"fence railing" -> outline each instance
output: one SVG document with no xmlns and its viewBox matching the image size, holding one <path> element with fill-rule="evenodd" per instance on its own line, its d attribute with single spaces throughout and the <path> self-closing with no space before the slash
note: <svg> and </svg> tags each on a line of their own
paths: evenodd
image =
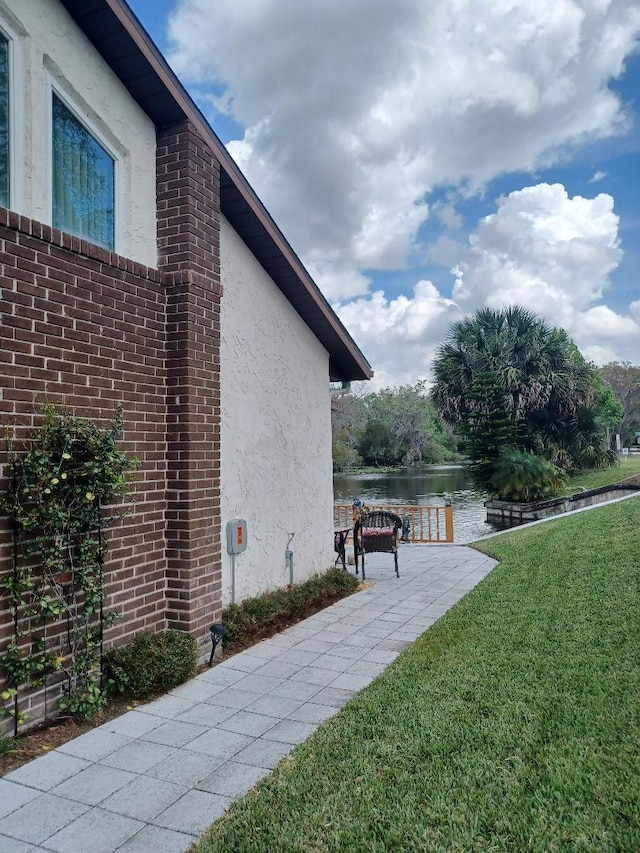
<svg viewBox="0 0 640 853">
<path fill-rule="evenodd" d="M 416 543 L 448 543 L 453 542 L 453 509 L 451 505 L 441 506 L 382 504 L 370 504 L 371 509 L 391 511 L 403 519 L 403 540 Z M 345 504 L 335 503 L 334 508 L 334 524 L 337 529 L 346 529 L 353 526 L 353 508 L 351 504 Z"/>
</svg>

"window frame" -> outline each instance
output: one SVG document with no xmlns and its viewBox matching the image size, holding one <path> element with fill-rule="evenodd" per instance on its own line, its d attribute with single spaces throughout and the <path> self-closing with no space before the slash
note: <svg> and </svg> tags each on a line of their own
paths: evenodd
<svg viewBox="0 0 640 853">
<path fill-rule="evenodd" d="M 108 155 L 113 161 L 113 217 L 114 221 L 113 234 L 113 247 L 109 248 L 97 243 L 86 237 L 79 238 L 100 247 L 118 254 L 121 246 L 121 219 L 120 192 L 122 169 L 121 156 L 108 141 L 105 136 L 87 114 L 87 110 L 83 110 L 73 98 L 60 86 L 59 82 L 49 75 L 47 106 L 47 209 L 50 223 L 53 227 L 54 194 L 53 187 L 53 101 L 54 95 L 85 130 L 92 136 L 94 140 Z M 66 230 L 62 233 L 71 233 Z"/>
<path fill-rule="evenodd" d="M 8 118 L 9 125 L 8 132 L 9 155 L 8 162 L 9 176 L 8 209 L 20 213 L 22 204 L 23 194 L 21 159 L 18 155 L 19 143 L 22 137 L 23 121 L 23 73 L 21 43 L 18 34 L 3 16 L 0 20 L 0 34 L 6 39 L 8 47 L 8 55 L 7 59 L 9 78 L 8 95 L 9 99 Z"/>
</svg>

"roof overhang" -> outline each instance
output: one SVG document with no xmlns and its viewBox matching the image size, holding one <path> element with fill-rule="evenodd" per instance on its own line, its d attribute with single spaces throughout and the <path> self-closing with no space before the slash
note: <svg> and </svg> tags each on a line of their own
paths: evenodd
<svg viewBox="0 0 640 853">
<path fill-rule="evenodd" d="M 191 122 L 210 147 L 221 166 L 221 210 L 304 321 L 329 353 L 330 377 L 332 381 L 350 381 L 370 379 L 373 373 L 370 365 L 309 274 L 240 170 L 197 106 L 178 79 L 133 12 L 123 0 L 61 0 L 62 4 L 145 112 L 159 128 L 186 119 Z"/>
</svg>

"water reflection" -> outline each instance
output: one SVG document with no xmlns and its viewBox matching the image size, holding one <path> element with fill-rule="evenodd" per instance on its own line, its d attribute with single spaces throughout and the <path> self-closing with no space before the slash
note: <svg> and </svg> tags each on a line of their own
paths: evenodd
<svg viewBox="0 0 640 853">
<path fill-rule="evenodd" d="M 486 511 L 483 504 L 487 497 L 485 493 L 474 488 L 470 478 L 467 464 L 452 465 L 438 465 L 397 469 L 388 473 L 361 473 L 335 474 L 334 479 L 334 499 L 340 503 L 349 503 L 358 498 L 372 504 L 379 503 L 421 505 L 443 505 L 447 496 L 452 499 L 454 510 L 454 542 L 461 544 L 493 532 L 496 528 L 486 522 Z"/>
</svg>

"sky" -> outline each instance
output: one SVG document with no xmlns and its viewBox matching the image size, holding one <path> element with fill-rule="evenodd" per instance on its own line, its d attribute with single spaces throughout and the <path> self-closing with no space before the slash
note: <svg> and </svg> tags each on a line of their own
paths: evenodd
<svg viewBox="0 0 640 853">
<path fill-rule="evenodd" d="M 453 323 L 480 308 L 520 303 L 571 335 L 586 358 L 599 365 L 616 360 L 640 363 L 640 8 L 638 0 L 260 0 L 129 0 L 130 5 L 185 85 L 373 367 L 372 390 L 429 380 L 432 357 Z"/>
</svg>

